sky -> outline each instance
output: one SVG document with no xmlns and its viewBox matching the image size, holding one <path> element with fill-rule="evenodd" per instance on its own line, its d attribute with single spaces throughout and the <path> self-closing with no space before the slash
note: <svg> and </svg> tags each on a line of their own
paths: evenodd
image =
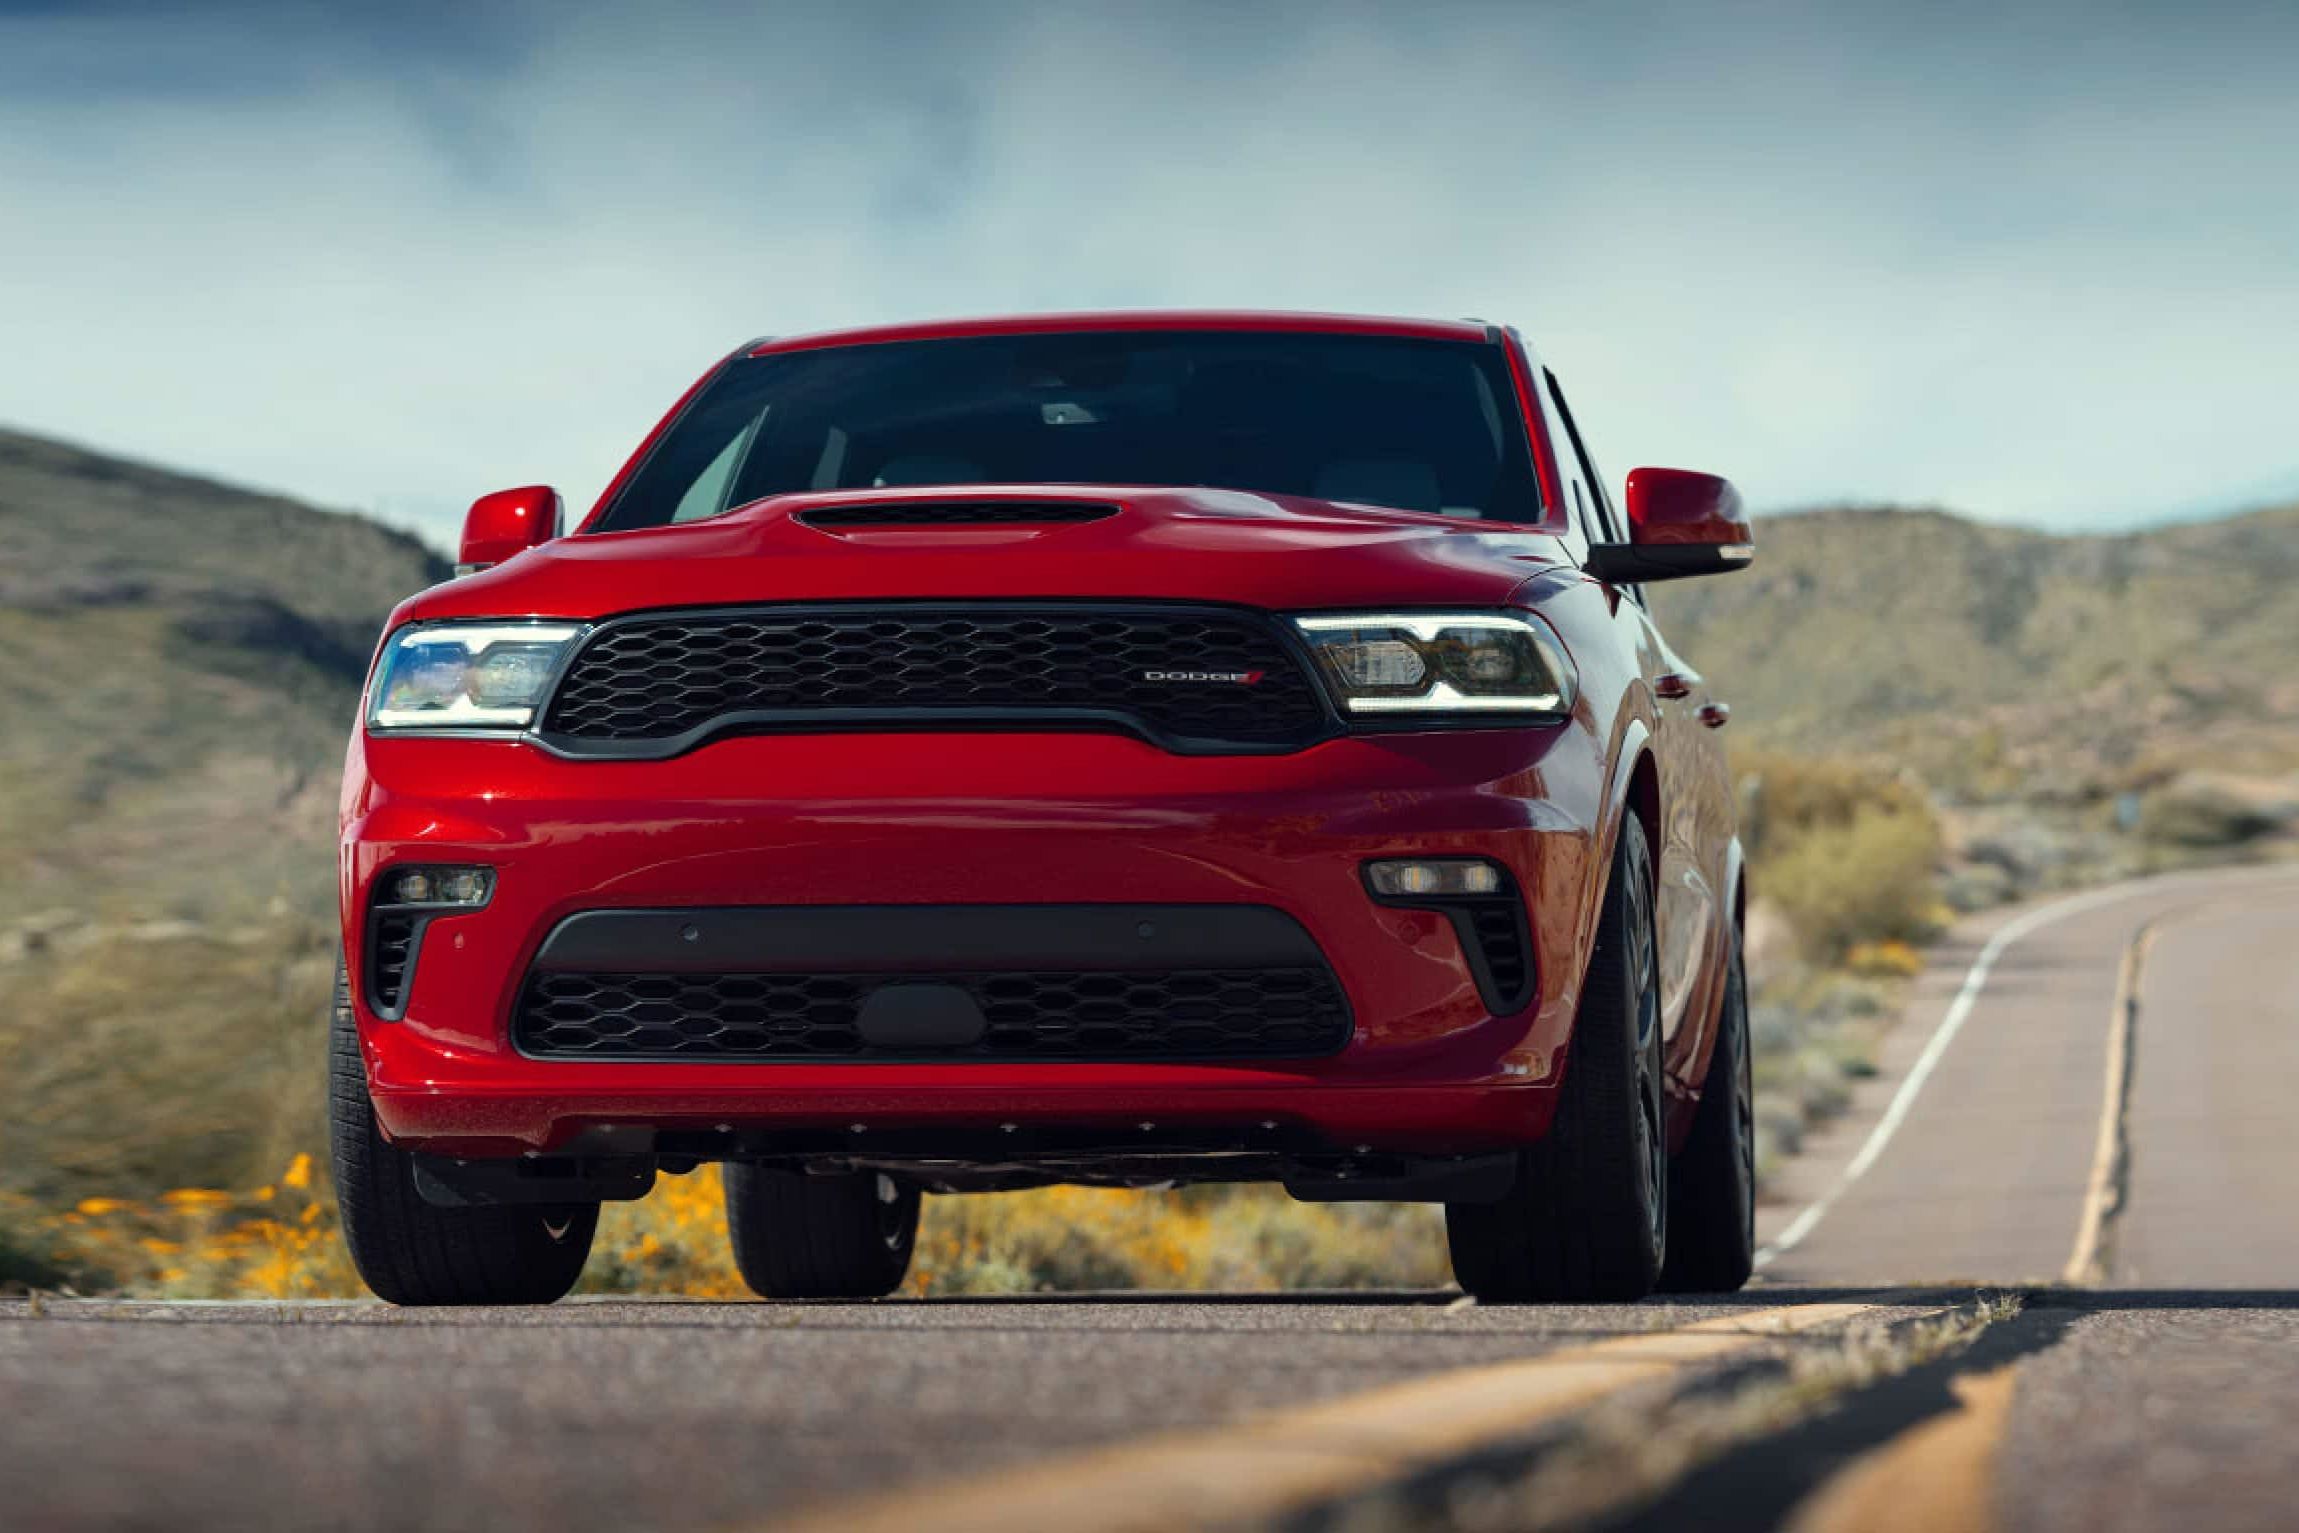
<svg viewBox="0 0 2299 1533">
<path fill-rule="evenodd" d="M 896 319 L 1080 307 L 1240 306 L 1479 317 L 1519 324 L 1561 376 L 1607 473 L 1650 462 L 1726 473 L 1760 510 L 1839 502 L 1921 504 L 2052 529 L 2115 528 L 2299 497 L 2299 3 L 1685 4 L 1560 0 L 1514 3 L 784 4 L 0 4 L 0 423 L 389 519 L 448 544 L 471 497 L 509 484 L 555 483 L 580 510 L 683 387 L 742 338 Z"/>
</svg>

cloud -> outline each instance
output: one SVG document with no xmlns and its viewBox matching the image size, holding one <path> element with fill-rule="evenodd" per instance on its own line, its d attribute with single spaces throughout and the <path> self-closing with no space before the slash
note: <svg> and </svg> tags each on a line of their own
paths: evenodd
<svg viewBox="0 0 2299 1533">
<path fill-rule="evenodd" d="M 585 501 L 689 379 L 743 336 L 918 315 L 1107 305 L 1210 304 L 1478 315 L 1522 323 L 1566 380 L 1607 466 L 1673 461 L 1732 473 L 1759 505 L 1899 498 L 2064 527 L 2121 523 L 2299 480 L 2290 430 L 2299 210 L 2276 190 L 2299 175 L 2299 105 L 2281 76 L 2298 34 L 2283 11 L 2230 6 L 2212 18 L 2139 6 L 1937 10 L 1850 25 L 1825 8 L 1555 5 L 1398 8 L 1299 6 L 416 8 L 357 25 L 301 7 L 0 13 L 0 419 L 408 521 L 444 538 L 472 493 L 542 479 Z"/>
</svg>

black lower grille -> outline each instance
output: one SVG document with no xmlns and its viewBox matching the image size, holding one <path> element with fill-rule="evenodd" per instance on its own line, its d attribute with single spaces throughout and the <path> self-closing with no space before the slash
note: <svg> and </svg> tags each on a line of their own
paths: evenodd
<svg viewBox="0 0 2299 1533">
<path fill-rule="evenodd" d="M 1138 971 L 929 973 L 531 973 L 514 1019 L 514 1040 L 523 1053 L 540 1057 L 769 1059 L 1214 1059 L 1315 1056 L 1339 1050 L 1350 1036 L 1350 1012 L 1334 975 L 1320 966 Z M 864 1003 L 876 988 L 892 982 L 949 984 L 969 992 L 987 1023 L 978 1042 L 957 1048 L 899 1056 L 870 1047 L 857 1026 Z"/>
<path fill-rule="evenodd" d="M 413 913 L 381 912 L 373 917 L 369 930 L 367 948 L 367 990 L 370 1008 L 381 1016 L 397 1017 L 404 1002 L 406 985 L 421 927 L 421 918 Z"/>
<path fill-rule="evenodd" d="M 1065 605 L 997 606 L 952 604 L 862 608 L 796 606 L 639 617 L 608 622 L 585 641 L 547 708 L 541 732 L 554 746 L 578 755 L 663 755 L 721 727 L 973 726 L 987 723 L 1128 729 L 1176 750 L 1284 750 L 1305 745 L 1327 733 L 1332 722 L 1314 683 L 1269 618 L 1229 610 Z"/>
</svg>

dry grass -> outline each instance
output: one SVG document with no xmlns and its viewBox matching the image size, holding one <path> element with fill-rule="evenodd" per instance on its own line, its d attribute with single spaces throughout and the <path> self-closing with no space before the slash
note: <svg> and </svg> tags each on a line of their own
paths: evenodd
<svg viewBox="0 0 2299 1533">
<path fill-rule="evenodd" d="M 1210 1188 L 1160 1193 L 1057 1187 L 1030 1192 L 928 1198 L 906 1293 L 922 1296 L 1117 1289 L 1254 1290 L 1441 1285 L 1450 1279 L 1439 1212 L 1422 1205 L 1302 1205 L 1266 1188 Z M 702 1297 L 740 1297 L 746 1293 L 726 1251 L 719 1177 L 705 1171 L 661 1181 L 647 1200 L 608 1207 L 582 1288 L 592 1292 L 673 1292 Z"/>
<path fill-rule="evenodd" d="M 92 1195 L 142 1199 L 179 1186 L 248 1187 L 270 1175 L 299 1149 L 319 1143 L 324 1007 L 333 972 L 333 938 L 317 920 L 256 914 L 241 929 L 169 922 L 87 928 L 58 938 L 62 948 L 2 967 L 6 1014 L 0 1033 L 0 1187 L 60 1208 Z"/>
<path fill-rule="evenodd" d="M 274 1182 L 237 1193 L 198 1187 L 176 1188 L 144 1201 L 92 1196 L 59 1213 L 34 1214 L 22 1225 L 38 1243 L 33 1252 L 56 1284 L 141 1295 L 186 1298 L 307 1298 L 354 1295 L 362 1291 L 338 1234 L 334 1208 L 310 1155 L 297 1154 Z"/>
<path fill-rule="evenodd" d="M 1439 1213 L 1419 1205 L 1299 1205 L 1272 1188 L 1220 1188 L 1161 1194 L 1064 1187 L 1017 1193 L 928 1199 L 906 1294 L 917 1296 L 1143 1289 L 1257 1291 L 1310 1288 L 1435 1287 L 1450 1280 Z M 45 1213 L 19 1199 L 0 1207 L 18 1231 L 15 1272 L 0 1265 L 0 1283 L 114 1290 L 142 1296 L 303 1298 L 360 1295 L 363 1291 L 338 1238 L 335 1210 L 309 1155 L 296 1155 L 275 1182 L 241 1193 L 181 1187 L 144 1200 L 90 1197 L 61 1213 Z M 749 1296 L 728 1254 L 720 1179 L 708 1171 L 663 1180 L 646 1200 L 607 1206 L 581 1288 L 584 1292 L 671 1294 L 723 1300 Z"/>
</svg>

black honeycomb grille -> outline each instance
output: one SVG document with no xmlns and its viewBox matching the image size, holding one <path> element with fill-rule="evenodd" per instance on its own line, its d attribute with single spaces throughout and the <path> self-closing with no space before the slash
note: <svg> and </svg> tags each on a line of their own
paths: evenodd
<svg viewBox="0 0 2299 1533">
<path fill-rule="evenodd" d="M 1279 750 L 1307 744 L 1327 731 L 1327 713 L 1311 681 L 1267 621 L 1239 613 L 1068 608 L 880 608 L 868 609 L 784 608 L 640 618 L 610 624 L 591 637 L 571 665 L 547 712 L 543 733 L 565 748 L 608 754 L 644 754 L 678 746 L 715 727 L 835 727 L 870 722 L 926 726 L 985 722 L 1127 728 L 1179 750 Z"/>
<path fill-rule="evenodd" d="M 1337 1051 L 1350 1036 L 1350 1012 L 1335 977 L 1321 966 L 1078 972 L 632 974 L 539 971 L 528 976 L 514 1020 L 514 1040 L 524 1053 L 537 1057 L 766 1059 L 1118 1059 L 1173 1060 L 1316 1056 Z M 988 1023 L 980 1041 L 963 1047 L 896 1056 L 869 1047 L 857 1027 L 863 1003 L 878 986 L 894 981 L 947 983 L 969 991 Z"/>
</svg>

